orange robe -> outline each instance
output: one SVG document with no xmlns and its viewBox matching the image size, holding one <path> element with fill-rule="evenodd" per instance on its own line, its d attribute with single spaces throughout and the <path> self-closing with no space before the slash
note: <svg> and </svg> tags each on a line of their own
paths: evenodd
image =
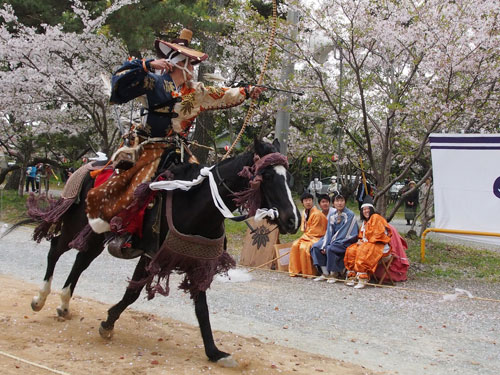
<svg viewBox="0 0 500 375">
<path fill-rule="evenodd" d="M 344 263 L 347 270 L 363 274 L 374 273 L 380 260 L 384 254 L 384 249 L 385 245 L 390 243 L 392 233 L 386 220 L 381 216 L 374 213 L 368 221 L 364 222 L 358 235 L 359 241 L 347 247 L 344 259 Z M 390 246 L 385 252 L 388 253 Z"/>
<path fill-rule="evenodd" d="M 289 268 L 290 275 L 293 276 L 300 273 L 306 275 L 317 275 L 317 270 L 313 265 L 310 253 L 311 248 L 326 232 L 328 221 L 326 217 L 320 210 L 312 206 L 306 223 L 305 218 L 305 211 L 302 215 L 302 225 L 301 229 L 304 233 L 301 237 L 294 242 L 290 251 Z"/>
</svg>

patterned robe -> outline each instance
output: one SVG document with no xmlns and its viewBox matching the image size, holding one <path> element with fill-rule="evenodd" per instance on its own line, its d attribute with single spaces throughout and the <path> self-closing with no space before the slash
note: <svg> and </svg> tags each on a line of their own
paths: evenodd
<svg viewBox="0 0 500 375">
<path fill-rule="evenodd" d="M 313 244 L 317 242 L 325 233 L 327 228 L 327 219 L 320 210 L 313 206 L 310 210 L 309 215 L 306 222 L 304 211 L 302 215 L 302 226 L 301 230 L 305 233 L 293 243 L 290 253 L 289 268 L 290 275 L 293 276 L 300 273 L 306 275 L 316 275 L 316 269 L 314 268 L 310 254 L 310 250 Z"/>
<path fill-rule="evenodd" d="M 245 88 L 231 88 L 207 86 L 199 82 L 189 82 L 177 88 L 169 73 L 157 74 L 147 71 L 150 59 L 144 65 L 142 60 L 135 59 L 125 62 L 112 77 L 112 89 L 110 101 L 114 103 L 124 103 L 139 97 L 144 107 L 142 111 L 143 116 L 142 123 L 146 136 L 155 137 L 166 137 L 176 133 L 186 136 L 195 118 L 203 111 L 229 108 L 239 105 L 246 100 Z"/>
<path fill-rule="evenodd" d="M 346 208 L 340 213 L 336 211 L 329 217 L 327 231 L 325 235 L 316 243 L 312 246 L 311 253 L 313 264 L 318 267 L 326 266 L 329 273 L 334 272 L 342 272 L 344 268 L 344 257 L 346 249 L 349 245 L 356 241 L 358 234 L 358 227 L 355 215 L 350 209 Z M 325 250 L 326 254 L 322 254 L 321 250 Z"/>
</svg>

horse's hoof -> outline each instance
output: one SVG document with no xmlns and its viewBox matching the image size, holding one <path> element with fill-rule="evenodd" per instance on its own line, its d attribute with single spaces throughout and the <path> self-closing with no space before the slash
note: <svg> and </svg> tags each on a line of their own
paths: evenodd
<svg viewBox="0 0 500 375">
<path fill-rule="evenodd" d="M 35 311 L 39 311 L 44 307 L 45 301 L 38 298 L 39 297 L 35 297 L 32 299 L 31 306 L 32 310 Z"/>
<path fill-rule="evenodd" d="M 64 318 L 65 319 L 69 317 L 69 310 L 65 308 L 57 307 L 56 309 L 58 317 L 60 318 Z"/>
<path fill-rule="evenodd" d="M 113 328 L 109 329 L 104 328 L 102 325 L 99 328 L 99 332 L 101 337 L 108 340 L 112 338 L 114 333 L 114 329 Z"/>
<path fill-rule="evenodd" d="M 229 356 L 222 358 L 217 361 L 217 363 L 223 367 L 229 368 L 233 368 L 238 367 L 239 364 L 238 363 L 235 359 L 234 360 L 230 354 Z"/>
</svg>

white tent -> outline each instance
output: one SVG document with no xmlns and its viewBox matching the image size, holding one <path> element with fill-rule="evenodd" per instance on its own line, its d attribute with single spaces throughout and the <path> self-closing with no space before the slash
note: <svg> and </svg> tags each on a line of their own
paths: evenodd
<svg viewBox="0 0 500 375">
<path fill-rule="evenodd" d="M 438 228 L 500 233 L 500 134 L 436 134 L 430 135 L 430 144 L 432 157 L 434 186 L 435 216 L 435 227 Z M 455 238 L 500 245 L 500 237 L 493 237 L 460 235 Z"/>
</svg>

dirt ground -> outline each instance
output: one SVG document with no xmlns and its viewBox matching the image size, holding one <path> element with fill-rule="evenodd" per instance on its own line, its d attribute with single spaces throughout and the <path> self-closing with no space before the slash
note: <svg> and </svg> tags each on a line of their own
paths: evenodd
<svg viewBox="0 0 500 375">
<path fill-rule="evenodd" d="M 72 305 L 72 316 L 67 320 L 57 319 L 55 310 L 60 302 L 57 292 L 50 295 L 43 310 L 39 312 L 33 312 L 29 304 L 39 287 L 0 274 L 0 374 L 86 374 L 140 375 L 169 374 L 267 374 L 273 373 L 308 374 L 318 373 L 348 375 L 353 374 L 371 374 L 372 372 L 360 366 L 272 344 L 263 343 L 256 339 L 223 332 L 214 332 L 218 347 L 227 352 L 231 352 L 240 365 L 236 368 L 224 368 L 207 361 L 198 328 L 169 319 L 135 311 L 131 309 L 123 314 L 116 328 L 113 339 L 106 341 L 99 336 L 98 329 L 100 322 L 106 315 L 107 305 L 91 300 L 76 297 Z"/>
</svg>

